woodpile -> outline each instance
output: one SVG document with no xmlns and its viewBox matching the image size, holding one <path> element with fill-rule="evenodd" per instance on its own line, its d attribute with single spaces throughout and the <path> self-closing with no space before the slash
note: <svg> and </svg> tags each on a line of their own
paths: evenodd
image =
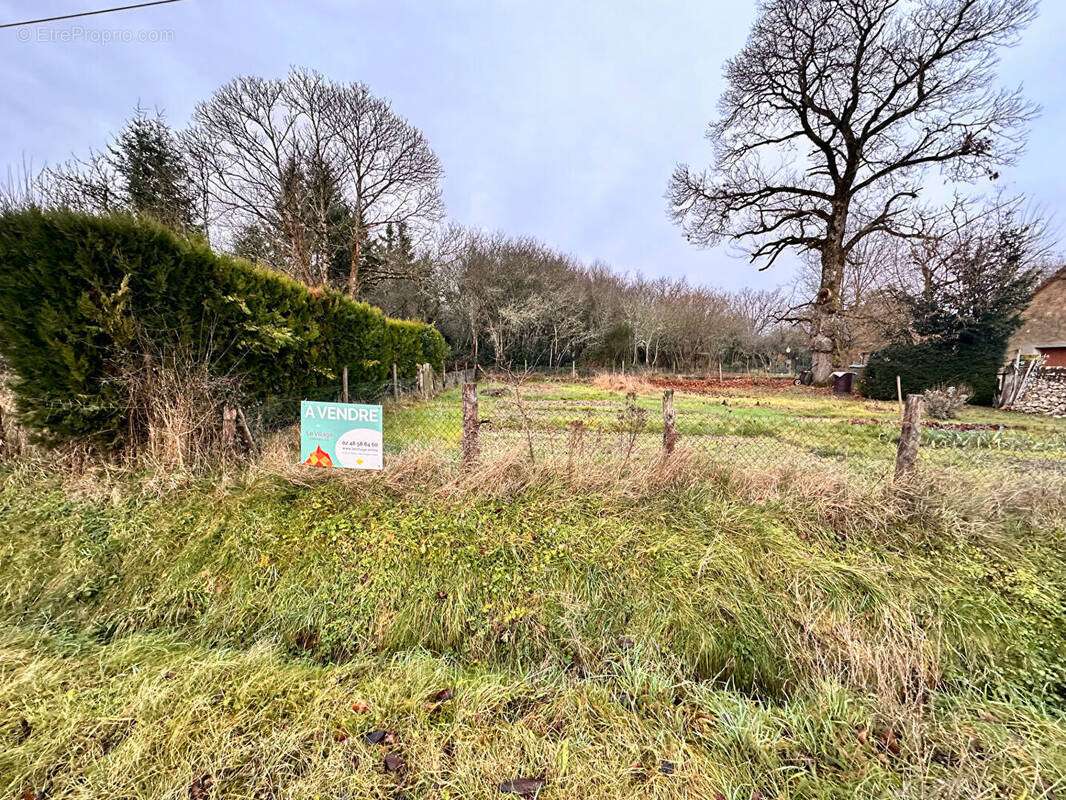
<svg viewBox="0 0 1066 800">
<path fill-rule="evenodd" d="M 1066 367 L 1036 366 L 1028 377 L 1019 395 L 1010 406 L 1012 410 L 1024 413 L 1048 415 L 1060 418 L 1066 418 Z"/>
</svg>

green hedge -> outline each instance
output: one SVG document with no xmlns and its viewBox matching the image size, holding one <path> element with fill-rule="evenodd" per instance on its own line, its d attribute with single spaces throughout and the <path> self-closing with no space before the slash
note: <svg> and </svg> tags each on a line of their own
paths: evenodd
<svg viewBox="0 0 1066 800">
<path fill-rule="evenodd" d="M 0 353 L 16 375 L 15 392 L 22 419 L 46 441 L 81 438 L 109 448 L 120 443 L 126 427 L 122 391 L 108 376 L 117 357 L 138 347 L 138 338 L 147 336 L 159 349 L 179 346 L 196 355 L 209 354 L 219 373 L 238 377 L 245 402 L 288 409 L 301 397 L 326 397 L 336 391 L 342 366 L 349 366 L 349 383 L 366 394 L 391 379 L 391 365 L 396 362 L 402 375 L 412 376 L 419 362 L 439 364 L 449 350 L 438 331 L 422 323 L 387 319 L 379 310 L 327 289 L 310 289 L 294 280 L 178 237 L 158 225 L 123 216 L 97 217 L 69 212 L 26 210 L 0 215 Z"/>
<path fill-rule="evenodd" d="M 897 343 L 871 355 L 863 372 L 860 388 L 864 396 L 884 400 L 895 399 L 897 394 L 896 375 L 900 376 L 903 393 L 921 393 L 934 386 L 968 384 L 974 391 L 972 402 L 988 406 L 993 402 L 998 371 L 1002 365 L 1007 342 L 1002 336 L 963 335 L 952 339 L 934 339 L 916 344 Z"/>
</svg>

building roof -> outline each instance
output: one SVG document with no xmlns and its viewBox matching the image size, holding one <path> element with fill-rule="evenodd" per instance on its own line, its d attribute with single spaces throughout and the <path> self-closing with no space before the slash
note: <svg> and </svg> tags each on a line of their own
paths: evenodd
<svg viewBox="0 0 1066 800">
<path fill-rule="evenodd" d="M 1053 283 L 1059 280 L 1066 280 L 1066 265 L 1064 265 L 1049 275 L 1040 282 L 1036 288 L 1035 293 L 1038 293 Z"/>
</svg>

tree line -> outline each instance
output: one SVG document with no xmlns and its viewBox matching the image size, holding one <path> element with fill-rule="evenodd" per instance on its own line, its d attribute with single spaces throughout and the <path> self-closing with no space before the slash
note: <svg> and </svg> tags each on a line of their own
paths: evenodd
<svg viewBox="0 0 1066 800">
<path fill-rule="evenodd" d="M 568 365 L 637 365 L 658 369 L 691 370 L 715 368 L 787 369 L 786 349 L 802 359 L 803 337 L 796 325 L 779 319 L 787 304 L 784 292 L 747 290 L 731 293 L 664 278 L 628 277 L 601 263 L 587 265 L 530 237 L 513 237 L 467 229 L 445 220 L 440 187 L 443 169 L 422 133 L 362 84 L 339 84 L 309 70 L 294 69 L 285 79 L 236 78 L 197 106 L 187 127 L 176 131 L 161 113 L 139 108 L 107 146 L 34 175 L 20 202 L 100 214 L 123 213 L 153 218 L 185 236 L 206 239 L 211 246 L 285 273 L 311 287 L 330 286 L 381 308 L 388 316 L 429 321 L 445 334 L 456 360 L 489 365 L 524 364 L 550 369 Z"/>
<path fill-rule="evenodd" d="M 29 189 L 36 203 L 102 213 L 121 211 L 153 217 L 174 229 L 287 274 L 312 287 L 330 286 L 379 306 L 389 315 L 426 320 L 445 333 L 457 358 L 480 363 L 626 363 L 686 371 L 716 364 L 772 367 L 785 361 L 810 359 L 816 381 L 860 355 L 892 346 L 940 341 L 942 355 L 961 352 L 948 339 L 975 328 L 957 323 L 961 315 L 997 332 L 989 353 L 1004 342 L 1046 264 L 1044 226 L 1023 214 L 1024 200 L 997 190 L 990 200 L 949 198 L 927 189 L 934 169 L 942 186 L 999 180 L 1001 168 L 1015 163 L 1037 110 L 1019 91 L 995 88 L 997 58 L 1037 16 L 1037 0 L 765 0 L 744 49 L 727 62 L 719 118 L 708 128 L 716 159 L 706 171 L 679 164 L 668 186 L 669 213 L 695 245 L 734 243 L 766 270 L 786 251 L 799 252 L 806 266 L 789 291 L 728 293 L 676 280 L 621 276 L 602 264 L 585 265 L 530 238 L 495 235 L 447 224 L 441 196 L 442 166 L 422 133 L 361 83 L 338 83 L 310 70 L 294 69 L 283 79 L 236 77 L 196 107 L 188 126 L 179 130 L 141 109 L 106 149 L 43 172 Z M 997 282 L 1009 285 L 997 319 L 956 309 L 958 297 Z"/>
</svg>

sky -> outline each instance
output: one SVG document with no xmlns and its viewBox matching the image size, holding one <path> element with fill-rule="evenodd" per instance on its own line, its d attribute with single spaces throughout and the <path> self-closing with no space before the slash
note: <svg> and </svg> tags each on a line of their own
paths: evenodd
<svg viewBox="0 0 1066 800">
<path fill-rule="evenodd" d="M 258 1 L 246 0 L 183 0 L 171 4 L 0 32 L 0 177 L 40 168 L 103 146 L 137 106 L 161 108 L 176 128 L 185 125 L 195 104 L 238 74 L 283 77 L 292 65 L 314 68 L 337 81 L 362 81 L 425 133 L 445 168 L 444 197 L 450 219 L 474 228 L 535 237 L 586 262 L 601 260 L 620 272 L 686 277 L 690 282 L 727 288 L 788 286 L 797 261 L 785 258 L 763 273 L 725 246 L 703 251 L 688 244 L 666 214 L 665 189 L 676 162 L 707 166 L 712 156 L 704 134 L 723 88 L 722 63 L 742 47 L 755 14 L 755 0 L 350 0 Z M 1019 86 L 1045 110 L 1031 132 L 1027 154 L 1002 179 L 1059 227 L 1066 209 L 1066 101 L 1065 1 L 1043 0 L 1040 19 L 1016 49 L 1005 52 L 999 74 L 1004 86 Z M 0 24 L 126 4 L 136 0 L 0 0 Z"/>
</svg>

